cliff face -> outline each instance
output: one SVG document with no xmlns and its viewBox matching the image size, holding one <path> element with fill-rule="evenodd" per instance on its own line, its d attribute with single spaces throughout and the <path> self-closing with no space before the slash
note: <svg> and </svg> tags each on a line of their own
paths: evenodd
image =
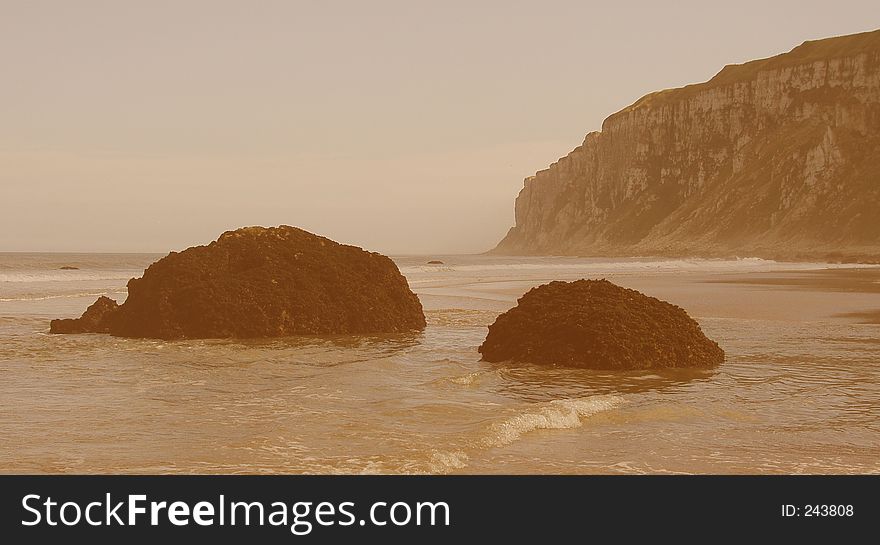
<svg viewBox="0 0 880 545">
<path fill-rule="evenodd" d="M 651 94 L 605 120 L 601 131 L 588 134 L 583 144 L 548 168 L 527 179 L 516 201 L 516 224 L 493 251 L 501 254 L 757 256 L 784 259 L 876 259 L 880 258 L 880 31 L 804 43 L 785 55 L 726 67 L 709 82 Z"/>
</svg>

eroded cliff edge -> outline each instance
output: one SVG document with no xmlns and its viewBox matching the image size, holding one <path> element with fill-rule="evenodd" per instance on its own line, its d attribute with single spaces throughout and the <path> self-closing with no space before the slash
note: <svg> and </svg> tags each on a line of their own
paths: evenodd
<svg viewBox="0 0 880 545">
<path fill-rule="evenodd" d="M 872 32 L 807 42 L 783 55 L 726 67 L 708 82 L 650 94 L 604 121 L 601 132 L 588 133 L 583 144 L 545 170 L 527 179 L 516 201 L 516 224 L 492 252 L 502 254 L 755 256 L 780 259 L 880 260 L 880 30 Z"/>
</svg>

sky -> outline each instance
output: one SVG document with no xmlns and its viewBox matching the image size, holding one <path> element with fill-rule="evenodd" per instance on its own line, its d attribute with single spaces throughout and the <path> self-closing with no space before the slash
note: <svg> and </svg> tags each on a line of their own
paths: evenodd
<svg viewBox="0 0 880 545">
<path fill-rule="evenodd" d="M 514 201 L 524 179 L 568 153 L 611 114 L 649 92 L 707 80 L 725 65 L 786 52 L 802 41 L 877 29 L 880 17 L 875 1 L 598 2 L 582 1 L 272 1 L 90 1 L 0 0 L 0 251 L 166 252 L 209 242 L 227 230 L 248 225 L 294 225 L 336 240 L 393 255 L 473 253 L 491 249 L 514 223 Z"/>
</svg>

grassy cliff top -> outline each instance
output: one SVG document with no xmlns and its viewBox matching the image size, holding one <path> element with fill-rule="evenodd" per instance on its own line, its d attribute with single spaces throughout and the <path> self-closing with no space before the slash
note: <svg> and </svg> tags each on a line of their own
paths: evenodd
<svg viewBox="0 0 880 545">
<path fill-rule="evenodd" d="M 683 100 L 713 88 L 756 79 L 760 72 L 781 69 L 829 59 L 849 57 L 868 52 L 876 51 L 880 52 L 880 30 L 818 40 L 807 41 L 788 52 L 764 59 L 755 60 L 740 64 L 727 65 L 709 81 L 679 88 L 663 90 L 646 95 L 611 117 L 643 107 L 654 107 Z"/>
</svg>

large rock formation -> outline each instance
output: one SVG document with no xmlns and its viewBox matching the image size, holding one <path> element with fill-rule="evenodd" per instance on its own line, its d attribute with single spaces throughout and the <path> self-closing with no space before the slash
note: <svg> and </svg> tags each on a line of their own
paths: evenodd
<svg viewBox="0 0 880 545">
<path fill-rule="evenodd" d="M 425 320 L 421 304 L 394 263 L 387 257 L 335 242 L 293 227 L 283 226 L 275 228 L 250 227 L 224 233 L 217 241 L 170 254 L 151 265 L 140 278 L 128 281 L 128 300 L 92 326 L 94 320 L 85 320 L 95 305 L 79 320 L 55 320 L 50 330 L 57 333 L 95 331 L 125 337 L 172 339 L 189 338 L 244 338 L 273 337 L 304 334 L 357 334 L 390 333 L 424 329 Z M 104 309 L 109 299 L 103 298 L 98 301 Z"/>
<path fill-rule="evenodd" d="M 533 289 L 520 298 L 516 307 L 500 315 L 490 327 L 486 340 L 479 348 L 483 360 L 491 362 L 512 361 L 602 369 L 636 369 L 698 367 L 713 367 L 723 362 L 724 353 L 719 346 L 704 335 L 697 323 L 681 308 L 631 289 L 625 289 L 605 280 L 580 280 L 573 282 L 555 281 Z"/>
<path fill-rule="evenodd" d="M 516 201 L 516 224 L 494 251 L 501 254 L 758 256 L 771 258 L 878 260 L 880 252 L 880 31 L 807 42 L 783 55 L 726 67 L 708 82 L 650 94 L 604 121 L 601 132 L 589 133 L 582 145 L 548 168 L 527 179 Z"/>
</svg>

